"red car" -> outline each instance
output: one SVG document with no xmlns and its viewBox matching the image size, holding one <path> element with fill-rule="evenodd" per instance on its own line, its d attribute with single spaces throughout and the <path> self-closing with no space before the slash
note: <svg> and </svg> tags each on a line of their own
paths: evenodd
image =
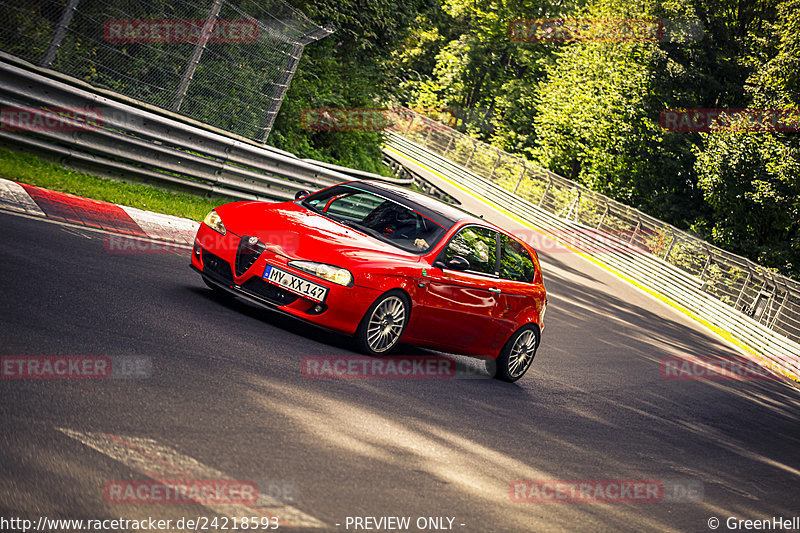
<svg viewBox="0 0 800 533">
<path fill-rule="evenodd" d="M 248 201 L 225 204 L 210 212 L 198 230 L 190 262 L 208 286 L 323 327 L 353 336 L 362 352 L 377 355 L 388 353 L 400 342 L 484 358 L 495 364 L 497 378 L 514 382 L 527 371 L 539 345 L 547 299 L 536 251 L 504 230 L 450 206 L 412 191 L 375 181 L 350 181 L 310 194 L 301 192 L 295 201 L 276 203 Z"/>
</svg>

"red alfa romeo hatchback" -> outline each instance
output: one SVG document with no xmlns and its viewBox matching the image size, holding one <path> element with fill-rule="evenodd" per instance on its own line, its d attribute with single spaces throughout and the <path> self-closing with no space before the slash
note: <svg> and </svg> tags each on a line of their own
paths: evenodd
<svg viewBox="0 0 800 533">
<path fill-rule="evenodd" d="M 299 194 L 297 200 L 280 203 L 248 201 L 225 204 L 210 212 L 197 232 L 191 262 L 208 286 L 218 292 L 231 293 L 255 303 L 332 330 L 353 336 L 361 351 L 375 355 L 387 354 L 400 342 L 485 358 L 500 380 L 516 381 L 527 371 L 539 346 L 547 300 L 536 251 L 504 230 L 427 196 L 376 181 L 351 181 L 310 194 Z"/>
</svg>

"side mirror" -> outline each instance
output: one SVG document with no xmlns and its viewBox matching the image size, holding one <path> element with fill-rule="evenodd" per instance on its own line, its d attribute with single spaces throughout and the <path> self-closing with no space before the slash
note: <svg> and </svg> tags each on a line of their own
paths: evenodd
<svg viewBox="0 0 800 533">
<path fill-rule="evenodd" d="M 296 199 L 294 200 L 298 200 L 310 194 L 310 192 L 306 190 L 301 190 L 296 193 L 294 198 Z"/>
<path fill-rule="evenodd" d="M 465 271 L 469 269 L 470 265 L 469 261 L 465 258 L 461 256 L 455 256 L 447 260 L 445 264 L 447 268 L 458 271 Z"/>
</svg>

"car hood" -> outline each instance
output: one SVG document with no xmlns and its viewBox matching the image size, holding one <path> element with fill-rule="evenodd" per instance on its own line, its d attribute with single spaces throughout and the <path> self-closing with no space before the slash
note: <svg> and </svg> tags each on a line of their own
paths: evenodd
<svg viewBox="0 0 800 533">
<path fill-rule="evenodd" d="M 217 211 L 227 229 L 239 236 L 254 236 L 264 243 L 269 251 L 285 256 L 290 260 L 302 259 L 323 262 L 347 267 L 354 262 L 372 262 L 390 259 L 418 262 L 421 257 L 356 231 L 292 202 L 272 204 L 261 202 L 245 202 L 221 206 Z"/>
</svg>

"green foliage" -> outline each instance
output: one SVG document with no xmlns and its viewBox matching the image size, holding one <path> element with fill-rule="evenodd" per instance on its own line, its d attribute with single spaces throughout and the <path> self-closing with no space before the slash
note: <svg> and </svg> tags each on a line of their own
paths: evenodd
<svg viewBox="0 0 800 533">
<path fill-rule="evenodd" d="M 697 170 L 706 201 L 712 210 L 712 241 L 722 247 L 747 256 L 763 264 L 777 268 L 784 273 L 800 278 L 800 141 L 796 133 L 736 131 L 738 123 L 734 122 L 730 130 L 720 130 L 703 135 L 703 144 L 695 148 Z M 750 30 L 748 40 L 753 44 L 745 60 L 754 67 L 744 86 L 744 93 L 751 107 L 765 109 L 795 109 L 794 120 L 787 125 L 799 128 L 797 110 L 800 105 L 800 0 L 789 0 L 776 5 L 777 18 L 758 27 L 768 28 L 761 36 Z"/>
<path fill-rule="evenodd" d="M 415 18 L 424 7 L 424 2 L 417 0 L 405 0 L 397 2 L 366 1 L 308 2 L 299 0 L 292 3 L 319 24 L 332 24 L 336 31 L 333 35 L 306 47 L 269 138 L 270 144 L 303 157 L 309 157 L 381 174 L 390 174 L 381 161 L 382 131 L 315 131 L 304 128 L 301 118 L 304 110 L 323 107 L 342 108 L 382 108 L 397 85 L 389 59 L 408 33 Z"/>
</svg>

